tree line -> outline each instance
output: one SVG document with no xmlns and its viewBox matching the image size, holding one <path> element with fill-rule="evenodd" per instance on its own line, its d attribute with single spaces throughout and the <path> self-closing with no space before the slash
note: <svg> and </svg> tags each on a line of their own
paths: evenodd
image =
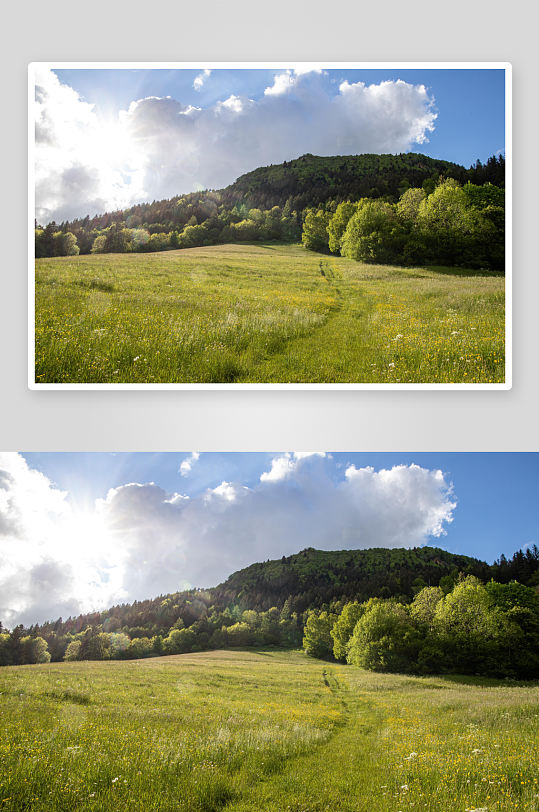
<svg viewBox="0 0 539 812">
<path fill-rule="evenodd" d="M 527 680 L 539 678 L 539 591 L 514 581 L 503 585 L 492 580 L 486 584 L 473 576 L 465 576 L 461 573 L 456 584 L 450 589 L 440 586 L 424 587 L 408 606 L 391 599 L 372 598 L 366 602 L 348 602 L 339 614 L 328 611 L 312 611 L 306 619 L 303 646 L 308 655 L 318 658 L 333 658 L 378 672 L 427 674 L 454 673 Z"/>
<path fill-rule="evenodd" d="M 194 589 L 129 604 L 120 604 L 101 612 L 94 612 L 25 627 L 21 624 L 10 631 L 0 626 L 0 665 L 59 662 L 65 659 L 120 659 L 175 654 L 234 646 L 280 645 L 298 647 L 315 619 L 322 617 L 321 628 L 328 618 L 347 617 L 353 605 L 403 607 L 396 612 L 407 611 L 424 589 L 440 589 L 445 596 L 452 591 L 459 578 L 474 578 L 478 583 L 519 584 L 536 593 L 539 588 L 539 549 L 535 546 L 524 551 L 520 550 L 509 560 L 503 556 L 491 565 L 474 558 L 453 554 L 433 547 L 333 551 L 329 552 L 306 548 L 299 553 L 273 561 L 259 562 L 233 574 L 222 584 L 209 590 Z M 326 656 L 334 649 L 332 644 L 319 655 Z"/>
<path fill-rule="evenodd" d="M 505 266 L 505 190 L 488 183 L 480 187 L 469 182 L 462 187 L 454 178 L 438 179 L 433 190 L 428 194 L 428 184 L 423 188 L 410 188 L 404 191 L 397 204 L 380 199 L 363 198 L 356 202 L 347 201 L 339 204 L 334 211 L 322 208 L 308 211 L 304 220 L 302 243 L 308 249 L 315 251 L 330 251 L 357 261 L 382 264 L 462 266 L 479 269 L 503 271 Z"/>
<path fill-rule="evenodd" d="M 395 207 L 409 189 L 423 190 L 429 196 L 442 176 L 459 184 L 483 187 L 486 183 L 500 189 L 504 187 L 505 161 L 502 156 L 490 158 L 485 165 L 478 162 L 469 169 L 414 153 L 397 155 L 367 155 L 324 158 L 308 155 L 280 165 L 260 168 L 243 176 L 224 190 L 212 190 L 181 195 L 168 200 L 136 205 L 126 209 L 57 224 L 53 221 L 45 226 L 35 223 L 35 257 L 41 258 L 102 253 L 141 253 L 239 242 L 274 240 L 296 242 L 305 237 L 304 244 L 317 250 L 330 246 L 326 234 L 319 248 L 309 244 L 311 221 L 305 226 L 306 217 L 314 212 L 321 212 L 319 220 L 336 215 L 339 206 L 368 201 Z M 401 217 L 399 239 L 403 242 L 409 218 Z M 402 258 L 411 260 L 414 255 L 410 240 Z M 491 212 L 484 216 L 499 227 L 500 216 Z M 338 223 L 348 209 L 339 209 Z M 389 211 L 380 206 L 372 212 Z M 469 226 L 470 216 L 463 219 Z M 473 228 L 480 228 L 475 219 Z"/>
<path fill-rule="evenodd" d="M 207 607 L 203 599 L 193 593 L 187 603 L 197 618 L 186 626 L 180 613 L 171 628 L 150 625 L 130 627 L 122 624 L 117 615 L 106 612 L 99 614 L 99 621 L 81 626 L 78 631 L 76 623 L 69 632 L 43 627 L 36 627 L 26 630 L 21 624 L 11 631 L 3 630 L 0 622 L 0 666 L 33 664 L 66 661 L 122 659 L 137 659 L 235 647 L 274 645 L 298 648 L 302 640 L 302 619 L 287 606 L 279 611 L 275 606 L 266 612 L 242 611 L 238 606 L 228 607 L 222 612 Z M 171 598 L 165 598 L 160 604 L 166 611 L 170 606 Z"/>
</svg>

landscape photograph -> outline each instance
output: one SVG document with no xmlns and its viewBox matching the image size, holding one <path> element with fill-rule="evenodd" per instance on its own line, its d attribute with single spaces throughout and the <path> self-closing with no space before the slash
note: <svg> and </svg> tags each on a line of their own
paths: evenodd
<svg viewBox="0 0 539 812">
<path fill-rule="evenodd" d="M 368 812 L 538 812 L 537 742 L 539 738 L 539 555 L 536 501 L 539 465 L 538 453 L 408 452 L 0 452 L 0 803 L 3 811 L 98 812 Z"/>
<path fill-rule="evenodd" d="M 175 389 L 421 388 L 508 389 L 511 385 L 511 150 L 511 66 L 507 63 L 204 63 L 35 63 L 29 66 L 29 388 L 34 389 L 170 388 Z"/>
</svg>

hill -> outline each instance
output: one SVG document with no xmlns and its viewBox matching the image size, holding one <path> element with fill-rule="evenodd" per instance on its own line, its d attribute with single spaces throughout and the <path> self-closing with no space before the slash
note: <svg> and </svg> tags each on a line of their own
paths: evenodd
<svg viewBox="0 0 539 812">
<path fill-rule="evenodd" d="M 361 198 L 384 198 L 396 201 L 406 189 L 433 185 L 439 176 L 454 178 L 461 183 L 469 182 L 480 185 L 488 181 L 498 186 L 504 186 L 504 164 L 495 158 L 490 158 L 485 167 L 479 163 L 469 169 L 457 164 L 443 160 L 434 159 L 420 153 L 402 153 L 398 155 L 386 154 L 368 154 L 344 156 L 321 157 L 307 154 L 288 162 L 259 168 L 242 176 L 225 189 L 219 192 L 226 205 L 248 204 L 252 207 L 270 209 L 274 206 L 284 206 L 288 200 L 291 209 L 301 211 L 306 208 L 326 203 L 330 200 L 346 200 L 355 201 Z"/>
<path fill-rule="evenodd" d="M 519 550 L 509 562 L 503 557 L 492 565 L 474 558 L 450 553 L 435 547 L 329 551 L 320 551 L 310 548 L 279 560 L 257 563 L 234 573 L 219 586 L 207 590 L 195 589 L 112 607 L 106 611 L 82 614 L 75 618 L 59 619 L 27 628 L 19 626 L 10 633 L 0 627 L 0 665 L 39 661 L 37 651 L 47 660 L 60 661 L 66 656 L 73 659 L 101 659 L 105 657 L 136 658 L 233 646 L 273 644 L 299 646 L 302 642 L 304 626 L 312 610 L 341 613 L 345 605 L 353 601 L 365 602 L 371 598 L 393 598 L 408 605 L 425 586 L 440 586 L 446 593 L 452 589 L 460 574 L 475 576 L 485 583 L 492 579 L 504 585 L 514 580 L 530 587 L 539 587 L 539 547 L 525 552 Z"/>
<path fill-rule="evenodd" d="M 357 201 L 362 198 L 382 199 L 394 204 L 408 188 L 423 188 L 428 194 L 433 191 L 439 177 L 452 178 L 463 184 L 469 181 L 477 185 L 489 183 L 502 188 L 505 183 L 505 159 L 492 156 L 484 165 L 478 161 L 470 168 L 417 153 L 320 157 L 308 154 L 282 164 L 259 168 L 242 176 L 225 189 L 194 192 L 159 201 L 137 204 L 123 210 L 91 215 L 58 225 L 53 222 L 44 227 L 36 222 L 36 258 L 95 253 L 145 252 L 228 243 L 237 241 L 274 239 L 296 241 L 301 238 L 305 210 L 321 206 L 333 212 L 341 201 Z"/>
<path fill-rule="evenodd" d="M 328 607 L 332 602 L 353 600 L 364 601 L 374 597 L 393 598 L 408 604 L 422 587 L 453 583 L 460 573 L 476 576 L 485 583 L 491 579 L 504 583 L 514 579 L 525 584 L 539 582 L 536 574 L 539 569 L 539 550 L 516 553 L 510 563 L 503 558 L 492 565 L 478 559 L 427 546 L 419 548 L 376 548 L 365 550 L 320 551 L 309 547 L 297 554 L 277 560 L 254 564 L 233 574 L 223 583 L 209 591 L 219 603 L 239 606 L 260 611 L 275 606 L 281 610 L 288 603 L 289 611 L 302 613 L 309 609 Z"/>
</svg>

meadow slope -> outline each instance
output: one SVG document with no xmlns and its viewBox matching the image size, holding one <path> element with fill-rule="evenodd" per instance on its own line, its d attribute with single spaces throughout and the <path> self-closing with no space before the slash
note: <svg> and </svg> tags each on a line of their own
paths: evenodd
<svg viewBox="0 0 539 812">
<path fill-rule="evenodd" d="M 298 652 L 254 648 L 249 651 L 222 651 L 134 661 L 81 662 L 5 668 L 0 672 L 0 805 L 7 812 L 26 810 L 68 811 L 204 812 L 366 812 L 490 810 L 528 812 L 539 810 L 537 743 L 539 736 L 539 685 L 452 678 L 419 678 L 368 673 L 354 667 L 315 661 Z"/>
<path fill-rule="evenodd" d="M 337 256 L 314 254 L 297 245 L 271 243 L 214 246 L 148 254 L 104 254 L 36 260 L 35 381 L 41 383 L 504 383 L 505 373 L 505 281 L 499 274 L 474 272 L 461 268 L 403 268 L 362 264 Z"/>
</svg>

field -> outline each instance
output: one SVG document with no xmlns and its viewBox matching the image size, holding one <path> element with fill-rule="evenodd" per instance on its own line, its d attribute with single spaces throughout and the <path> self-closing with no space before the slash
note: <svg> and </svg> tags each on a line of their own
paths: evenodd
<svg viewBox="0 0 539 812">
<path fill-rule="evenodd" d="M 269 244 L 216 246 L 148 254 L 108 254 L 36 260 L 35 382 L 40 383 L 326 383 L 503 383 L 505 379 L 504 279 L 498 274 L 481 273 L 459 268 L 402 268 L 361 264 L 347 259 L 308 252 L 299 245 Z"/>
<path fill-rule="evenodd" d="M 226 651 L 133 661 L 82 662 L 2 668 L 0 672 L 0 809 L 11 812 L 30 810 L 53 812 L 132 810 L 138 812 L 361 812 L 463 812 L 475 810 L 532 812 L 539 809 L 539 684 L 499 683 L 486 679 L 426 678 L 375 674 L 310 659 L 300 652 L 263 649 L 247 651 Z"/>
</svg>

